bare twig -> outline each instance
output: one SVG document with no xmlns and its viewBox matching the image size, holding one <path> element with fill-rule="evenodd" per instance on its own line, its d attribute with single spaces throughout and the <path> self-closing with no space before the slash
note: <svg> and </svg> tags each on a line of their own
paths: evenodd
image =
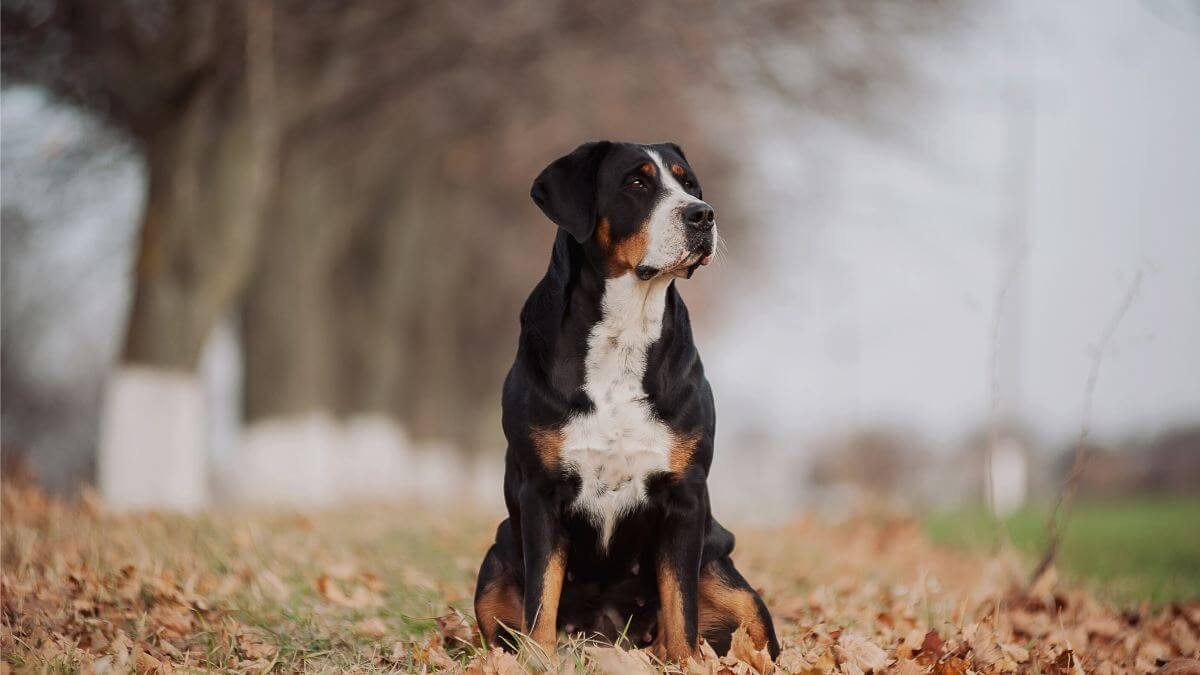
<svg viewBox="0 0 1200 675">
<path fill-rule="evenodd" d="M 1143 270 L 1138 270 L 1125 295 L 1107 324 L 1099 342 L 1092 351 L 1090 369 L 1085 387 L 1081 423 L 1072 466 L 1047 521 L 1048 536 L 1046 549 L 1031 577 L 1031 583 L 1035 583 L 1047 569 L 1053 565 L 1059 551 L 1062 534 L 1068 524 L 1078 483 L 1085 469 L 1089 455 L 1087 443 L 1090 431 L 1090 421 L 1094 394 L 1100 369 L 1105 355 L 1120 323 L 1135 300 L 1143 278 Z"/>
</svg>

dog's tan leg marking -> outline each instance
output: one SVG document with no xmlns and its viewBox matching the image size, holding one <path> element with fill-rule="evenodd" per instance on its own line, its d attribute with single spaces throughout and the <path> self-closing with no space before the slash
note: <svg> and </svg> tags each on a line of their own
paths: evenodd
<svg viewBox="0 0 1200 675">
<path fill-rule="evenodd" d="M 498 638 L 505 634 L 505 629 L 515 631 L 523 631 L 522 606 L 521 594 L 514 580 L 508 577 L 499 577 L 491 582 L 484 590 L 475 604 L 476 617 L 481 631 L 490 647 L 498 644 Z"/>
<path fill-rule="evenodd" d="M 699 593 L 699 610 L 698 627 L 701 637 L 720 630 L 735 630 L 737 626 L 744 625 L 756 648 L 761 649 L 767 645 L 767 630 L 760 617 L 754 595 L 746 589 L 731 586 L 713 570 L 715 563 L 710 563 L 701 570 L 698 587 Z"/>
<path fill-rule="evenodd" d="M 565 575 L 566 551 L 561 544 L 555 547 L 548 560 L 543 576 L 541 602 L 534 625 L 528 635 L 550 655 L 555 654 L 557 631 L 557 614 Z"/>
<path fill-rule="evenodd" d="M 693 655 L 696 646 L 688 644 L 685 627 L 684 601 L 680 584 L 672 566 L 665 559 L 659 562 L 658 577 L 658 586 L 660 605 L 657 634 L 652 650 L 663 661 L 683 662 Z"/>
</svg>

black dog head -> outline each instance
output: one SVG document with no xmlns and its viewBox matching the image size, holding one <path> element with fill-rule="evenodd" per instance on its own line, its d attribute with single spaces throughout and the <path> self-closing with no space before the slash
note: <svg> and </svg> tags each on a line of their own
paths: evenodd
<svg viewBox="0 0 1200 675">
<path fill-rule="evenodd" d="M 644 281 L 660 275 L 689 276 L 698 267 L 711 261 L 717 235 L 713 208 L 702 199 L 702 190 L 680 147 L 672 143 L 648 145 L 602 141 L 584 144 L 547 166 L 532 184 L 531 197 L 547 217 L 585 246 L 591 260 L 597 261 L 604 275 L 611 278 L 632 272 Z"/>
</svg>

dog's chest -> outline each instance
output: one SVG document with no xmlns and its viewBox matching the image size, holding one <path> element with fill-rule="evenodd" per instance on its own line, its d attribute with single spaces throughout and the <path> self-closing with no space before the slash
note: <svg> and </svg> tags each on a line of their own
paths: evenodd
<svg viewBox="0 0 1200 675">
<path fill-rule="evenodd" d="M 588 517 L 599 532 L 601 545 L 605 547 L 621 517 L 637 509 L 645 499 L 645 481 L 653 473 L 668 471 L 672 432 L 654 414 L 643 386 L 649 348 L 660 337 L 666 286 L 662 281 L 641 282 L 629 275 L 607 282 L 602 317 L 589 335 L 585 369 L 584 390 L 594 405 L 594 412 L 572 417 L 563 429 L 562 461 L 565 469 L 581 478 L 581 487 L 573 507 Z"/>
</svg>

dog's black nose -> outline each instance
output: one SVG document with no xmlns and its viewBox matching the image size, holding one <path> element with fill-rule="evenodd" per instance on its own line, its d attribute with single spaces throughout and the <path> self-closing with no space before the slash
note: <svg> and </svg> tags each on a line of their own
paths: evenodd
<svg viewBox="0 0 1200 675">
<path fill-rule="evenodd" d="M 701 231 L 707 231 L 712 229 L 715 224 L 715 214 L 713 208 L 705 202 L 696 202 L 686 207 L 683 212 L 683 219 L 689 226 Z"/>
</svg>

